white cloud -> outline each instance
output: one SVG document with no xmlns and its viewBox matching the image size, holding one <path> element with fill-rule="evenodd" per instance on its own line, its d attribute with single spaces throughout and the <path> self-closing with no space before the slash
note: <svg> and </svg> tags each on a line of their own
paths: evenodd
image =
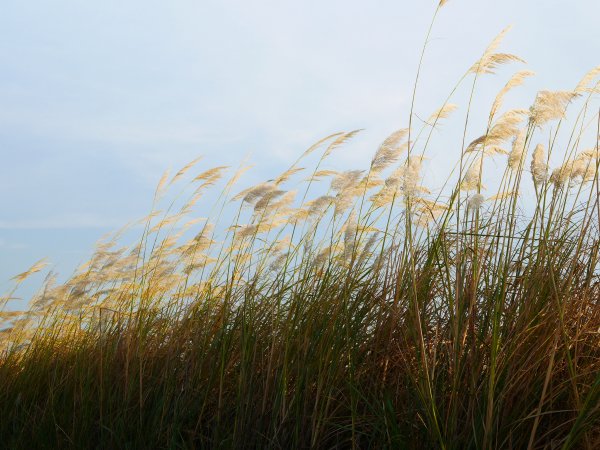
<svg viewBox="0 0 600 450">
<path fill-rule="evenodd" d="M 18 242 L 9 242 L 4 239 L 0 238 L 0 248 L 3 248 L 9 250 L 19 250 L 28 248 L 28 246 L 22 243 Z"/>
<path fill-rule="evenodd" d="M 27 219 L 5 220 L 0 219 L 0 229 L 9 229 L 13 230 L 22 229 L 64 229 L 87 228 L 112 228 L 116 229 L 123 226 L 127 223 L 127 219 L 97 217 L 93 214 L 87 214 L 67 213 L 59 215 L 34 219 Z"/>
</svg>

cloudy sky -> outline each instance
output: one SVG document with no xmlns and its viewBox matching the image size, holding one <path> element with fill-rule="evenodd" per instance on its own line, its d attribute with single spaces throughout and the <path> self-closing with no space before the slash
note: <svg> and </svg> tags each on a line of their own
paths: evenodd
<svg viewBox="0 0 600 450">
<path fill-rule="evenodd" d="M 247 155 L 256 166 L 254 177 L 266 178 L 280 170 L 317 139 L 336 131 L 365 128 L 362 137 L 342 155 L 343 162 L 355 166 L 367 161 L 375 145 L 390 132 L 406 124 L 413 80 L 423 39 L 437 2 L 433 1 L 283 0 L 160 0 L 96 1 L 59 0 L 31 2 L 6 0 L 0 18 L 0 290 L 9 289 L 8 279 L 46 255 L 61 272 L 69 272 L 87 256 L 97 237 L 147 213 L 155 184 L 167 167 L 175 169 L 199 155 L 205 155 L 204 166 L 236 164 Z M 514 26 L 501 48 L 521 55 L 538 75 L 521 95 L 527 107 L 537 89 L 567 89 L 573 87 L 585 72 L 600 62 L 600 28 L 597 23 L 600 7 L 598 0 L 450 0 L 439 14 L 426 57 L 416 110 L 425 116 L 439 105 L 460 76 L 477 58 L 490 40 L 507 25 Z M 506 77 L 481 86 L 483 99 L 495 92 Z"/>
</svg>

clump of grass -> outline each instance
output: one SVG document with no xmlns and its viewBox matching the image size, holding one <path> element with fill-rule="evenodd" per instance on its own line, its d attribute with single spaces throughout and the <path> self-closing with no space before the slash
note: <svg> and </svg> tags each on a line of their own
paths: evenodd
<svg viewBox="0 0 600 450">
<path fill-rule="evenodd" d="M 505 96 L 532 74 L 521 70 L 511 77 L 492 103 L 485 130 L 468 144 L 469 107 L 466 111 L 457 165 L 442 188 L 433 194 L 423 183 L 423 170 L 434 130 L 457 109 L 451 102 L 460 85 L 470 82 L 469 104 L 483 76 L 521 58 L 497 51 L 503 32 L 464 75 L 442 106 L 417 128 L 411 106 L 408 128 L 395 131 L 383 141 L 366 170 L 335 171 L 325 168 L 332 153 L 356 135 L 357 131 L 336 133 L 317 142 L 280 176 L 237 193 L 236 186 L 246 167 L 241 167 L 225 180 L 226 167 L 198 170 L 199 159 L 161 179 L 139 241 L 131 247 L 118 247 L 120 232 L 100 244 L 93 255 L 67 282 L 57 285 L 50 275 L 26 312 L 2 312 L 0 371 L 0 440 L 7 448 L 597 448 L 600 444 L 600 325 L 598 131 L 600 118 L 593 108 L 600 70 L 595 68 L 571 91 L 540 91 L 530 109 L 504 109 Z M 496 194 L 485 192 L 490 159 L 505 170 L 496 179 Z M 568 105 L 579 105 L 570 131 L 561 132 Z M 44 265 L 39 263 L 15 278 L 17 286 Z M 202 205 L 210 220 L 186 219 Z M 207 190 L 220 185 L 220 193 L 206 207 Z M 558 152 L 564 161 L 551 171 L 550 160 Z M 301 162 L 317 158 L 308 177 Z M 173 198 L 159 211 L 168 194 Z M 412 105 L 418 93 L 417 77 Z M 14 291 L 2 299 L 5 306 Z"/>
</svg>

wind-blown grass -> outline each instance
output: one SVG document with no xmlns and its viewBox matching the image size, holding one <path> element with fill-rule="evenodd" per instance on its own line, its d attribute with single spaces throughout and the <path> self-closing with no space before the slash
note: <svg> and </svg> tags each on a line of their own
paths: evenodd
<svg viewBox="0 0 600 450">
<path fill-rule="evenodd" d="M 505 95 L 532 74 L 523 70 L 513 75 L 492 103 L 485 131 L 467 143 L 468 107 L 457 165 L 440 192 L 431 193 L 422 183 L 422 170 L 432 133 L 457 108 L 450 102 L 459 86 L 470 82 L 470 105 L 479 79 L 504 64 L 522 60 L 514 55 L 496 52 L 504 31 L 463 76 L 442 106 L 417 128 L 411 106 L 408 128 L 395 131 L 380 145 L 366 171 L 338 171 L 325 169 L 329 157 L 358 131 L 336 133 L 317 142 L 281 175 L 238 193 L 235 187 L 246 168 L 240 168 L 227 180 L 224 166 L 199 172 L 197 159 L 160 182 L 137 245 L 118 248 L 119 233 L 99 245 L 91 259 L 60 285 L 50 275 L 26 312 L 2 312 L 0 368 L 0 443 L 7 448 L 584 448 L 600 447 L 600 296 L 599 249 L 600 203 L 597 95 L 599 68 L 590 71 L 572 91 L 540 91 L 530 109 L 504 109 Z M 495 194 L 485 194 L 486 161 L 493 159 L 503 168 Z M 206 190 L 219 183 L 220 193 L 212 206 L 204 205 Z M 563 132 L 566 107 L 576 103 L 572 128 Z M 45 264 L 39 263 L 15 278 L 16 287 Z M 316 155 L 321 154 L 309 175 L 298 164 Z M 162 211 L 157 208 L 184 180 L 188 182 Z M 211 220 L 186 220 L 200 207 Z M 550 157 L 563 156 L 562 164 L 550 171 Z M 0 304 L 10 303 L 14 290 Z M 235 217 L 227 228 L 221 221 Z M 284 188 L 295 181 L 297 190 Z M 586 143 L 589 129 L 595 136 Z M 418 76 L 412 104 L 418 93 Z"/>
</svg>

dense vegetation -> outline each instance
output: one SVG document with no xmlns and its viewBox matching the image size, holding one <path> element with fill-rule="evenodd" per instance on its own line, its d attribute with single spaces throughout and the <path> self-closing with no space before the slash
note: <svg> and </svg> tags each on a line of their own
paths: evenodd
<svg viewBox="0 0 600 450">
<path fill-rule="evenodd" d="M 237 193 L 236 185 L 246 169 L 242 166 L 227 180 L 224 166 L 200 171 L 197 159 L 171 177 L 165 174 L 156 191 L 152 212 L 129 233 L 144 229 L 135 245 L 119 247 L 119 233 L 100 244 L 89 261 L 64 283 L 57 284 L 50 275 L 25 312 L 10 310 L 14 290 L 2 299 L 0 371 L 0 446 L 7 448 L 499 448 L 600 448 L 600 197 L 597 96 L 600 67 L 590 71 L 572 91 L 540 91 L 529 109 L 506 109 L 503 104 L 508 93 L 532 73 L 515 72 L 493 101 L 485 128 L 477 138 L 468 137 L 469 107 L 462 121 L 457 163 L 440 192 L 431 193 L 421 182 L 432 135 L 456 108 L 450 101 L 459 87 L 466 84 L 469 105 L 482 78 L 505 63 L 522 62 L 517 56 L 496 52 L 504 33 L 495 39 L 428 120 L 417 122 L 412 106 L 407 127 L 394 132 L 379 146 L 367 170 L 326 170 L 330 156 L 358 132 L 335 133 L 312 146 L 283 174 Z M 16 287 L 44 266 L 40 263 L 16 277 Z M 212 220 L 188 219 L 200 207 Z M 574 107 L 569 129 L 563 125 L 568 105 Z M 300 167 L 301 161 L 315 159 L 312 172 Z M 495 192 L 484 194 L 488 172 Z M 187 181 L 162 209 L 166 196 Z M 209 195 L 214 184 L 220 194 Z M 561 159 L 552 171 L 549 163 Z"/>
</svg>

